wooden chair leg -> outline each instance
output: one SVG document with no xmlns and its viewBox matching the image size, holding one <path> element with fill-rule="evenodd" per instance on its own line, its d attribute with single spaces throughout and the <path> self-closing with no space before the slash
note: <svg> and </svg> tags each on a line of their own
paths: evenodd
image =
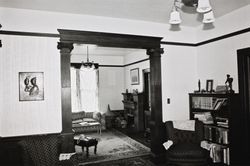
<svg viewBox="0 0 250 166">
<path fill-rule="evenodd" d="M 89 156 L 89 147 L 86 147 L 86 155 L 88 159 Z"/>
<path fill-rule="evenodd" d="M 97 150 L 97 143 L 94 148 L 94 154 L 96 154 Z"/>
</svg>

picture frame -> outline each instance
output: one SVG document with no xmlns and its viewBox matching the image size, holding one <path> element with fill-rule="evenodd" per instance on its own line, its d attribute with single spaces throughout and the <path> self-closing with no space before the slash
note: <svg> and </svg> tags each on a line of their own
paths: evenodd
<svg viewBox="0 0 250 166">
<path fill-rule="evenodd" d="M 210 92 L 210 94 L 213 90 L 213 80 L 206 80 L 206 92 Z"/>
<path fill-rule="evenodd" d="M 19 72 L 19 101 L 39 101 L 44 100 L 44 73 L 42 72 Z"/>
<path fill-rule="evenodd" d="M 139 85 L 140 81 L 139 83 L 139 68 L 133 68 L 135 69 L 131 69 L 130 72 L 131 81 L 131 85 Z"/>
</svg>

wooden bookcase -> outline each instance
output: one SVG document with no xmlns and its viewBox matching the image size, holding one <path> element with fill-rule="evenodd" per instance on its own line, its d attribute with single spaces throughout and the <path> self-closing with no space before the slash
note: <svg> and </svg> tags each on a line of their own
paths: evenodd
<svg viewBox="0 0 250 166">
<path fill-rule="evenodd" d="M 241 117 L 242 115 L 239 102 L 239 94 L 226 94 L 204 93 L 190 93 L 189 95 L 190 115 L 190 119 L 201 119 L 204 123 L 204 138 L 209 144 L 213 144 L 214 149 L 213 149 L 216 157 L 213 158 L 213 162 L 217 165 L 233 165 L 238 164 L 238 161 L 241 160 L 241 155 L 239 155 L 240 149 L 244 147 L 244 141 L 242 142 L 239 137 L 244 135 L 239 131 L 243 124 L 241 121 Z"/>
<path fill-rule="evenodd" d="M 135 131 L 136 132 L 143 131 L 144 129 L 144 123 L 143 118 L 144 120 L 143 109 L 143 97 L 144 99 L 143 93 L 122 93 L 123 97 L 124 111 L 124 115 L 125 119 L 127 122 L 127 128 L 131 128 L 130 129 Z"/>
</svg>

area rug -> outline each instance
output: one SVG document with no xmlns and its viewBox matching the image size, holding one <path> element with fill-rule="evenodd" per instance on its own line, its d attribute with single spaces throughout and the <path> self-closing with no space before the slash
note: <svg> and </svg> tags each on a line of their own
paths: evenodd
<svg viewBox="0 0 250 166">
<path fill-rule="evenodd" d="M 150 161 L 144 158 L 139 157 L 135 157 L 135 158 L 122 159 L 109 161 L 105 162 L 89 164 L 85 165 L 86 166 L 155 166 L 155 164 L 154 164 Z"/>
<path fill-rule="evenodd" d="M 150 155 L 150 148 L 149 148 L 138 142 L 134 140 L 122 133 L 118 131 L 114 130 L 111 131 L 103 131 L 101 135 L 97 133 L 93 133 L 85 134 L 87 136 L 93 137 L 97 139 L 98 141 L 97 150 L 97 154 L 94 154 L 94 147 L 90 147 L 89 150 L 89 155 L 88 159 L 86 156 L 86 152 L 82 153 L 82 150 L 80 146 L 75 146 L 76 154 L 77 152 L 79 162 L 82 165 L 90 164 L 115 160 L 140 156 Z"/>
</svg>

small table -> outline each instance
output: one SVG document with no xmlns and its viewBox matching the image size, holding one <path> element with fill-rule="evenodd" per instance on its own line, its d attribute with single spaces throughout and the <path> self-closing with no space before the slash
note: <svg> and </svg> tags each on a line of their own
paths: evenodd
<svg viewBox="0 0 250 166">
<path fill-rule="evenodd" d="M 74 137 L 74 144 L 82 147 L 82 152 L 84 152 L 84 147 L 86 147 L 86 156 L 89 157 L 89 147 L 94 146 L 94 154 L 96 154 L 98 141 L 97 140 L 97 139 L 90 137 L 85 137 L 87 136 L 81 137 L 81 135 L 77 135 L 75 136 Z"/>
</svg>

